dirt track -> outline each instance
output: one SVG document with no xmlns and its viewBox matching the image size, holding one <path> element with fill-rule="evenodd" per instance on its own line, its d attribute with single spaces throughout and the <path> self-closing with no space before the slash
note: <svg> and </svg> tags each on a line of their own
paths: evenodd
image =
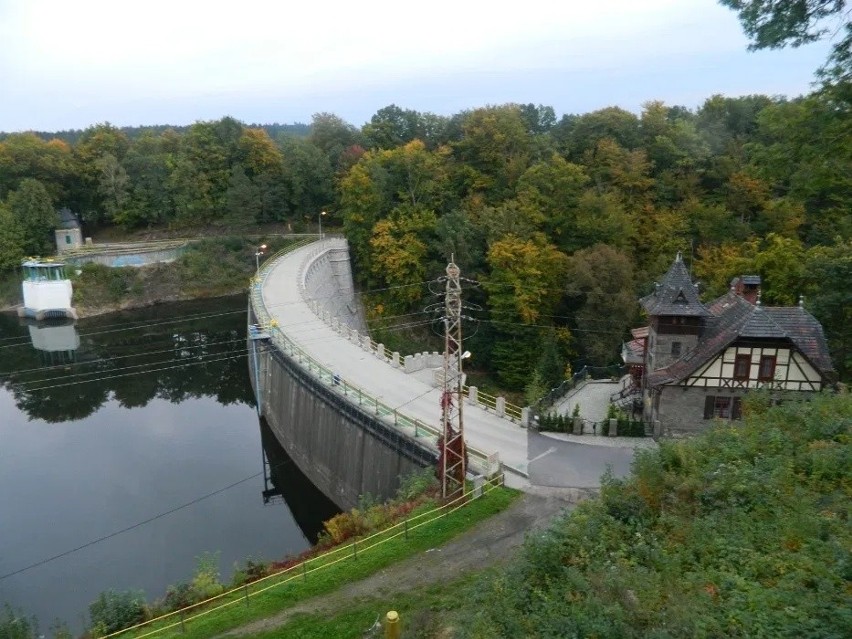
<svg viewBox="0 0 852 639">
<path fill-rule="evenodd" d="M 232 630 L 222 636 L 239 636 L 273 630 L 287 623 L 291 616 L 298 613 L 320 613 L 337 609 L 346 601 L 366 597 L 373 597 L 418 588 L 432 583 L 452 581 L 470 570 L 476 570 L 506 562 L 523 542 L 528 530 L 545 527 L 553 517 L 565 508 L 569 508 L 592 493 L 586 490 L 533 487 L 507 510 L 495 516 L 443 546 L 432 549 L 387 568 L 363 580 L 345 585 L 334 592 L 304 601 L 276 615 L 259 620 Z"/>
</svg>

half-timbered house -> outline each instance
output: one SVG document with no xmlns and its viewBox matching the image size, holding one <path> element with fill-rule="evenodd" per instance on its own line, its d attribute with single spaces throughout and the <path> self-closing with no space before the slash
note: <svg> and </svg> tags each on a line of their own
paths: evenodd
<svg viewBox="0 0 852 639">
<path fill-rule="evenodd" d="M 741 415 L 743 395 L 763 387 L 773 392 L 816 393 L 834 380 L 834 372 L 821 325 L 800 303 L 793 307 L 770 307 L 761 305 L 758 276 L 737 277 L 726 294 L 706 304 L 702 302 L 679 253 L 671 267 L 652 293 L 639 301 L 650 319 L 647 330 L 637 329 L 630 345 L 631 356 L 641 355 L 644 361 L 636 393 L 641 392 L 644 419 L 655 426 L 655 432 L 661 435 L 700 431 L 716 419 L 738 419 Z"/>
</svg>

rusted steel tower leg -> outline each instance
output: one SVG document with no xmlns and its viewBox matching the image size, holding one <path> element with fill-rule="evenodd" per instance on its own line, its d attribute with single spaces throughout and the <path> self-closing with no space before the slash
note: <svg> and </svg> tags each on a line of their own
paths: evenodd
<svg viewBox="0 0 852 639">
<path fill-rule="evenodd" d="M 453 263 L 452 258 L 447 268 L 445 303 L 445 341 L 443 375 L 443 389 L 441 401 L 443 433 L 439 445 L 440 452 L 439 467 L 442 485 L 442 497 L 447 498 L 459 496 L 464 492 L 464 484 L 466 473 L 466 453 L 463 423 L 463 387 L 462 364 L 463 358 L 461 316 L 462 305 L 461 298 L 460 269 Z"/>
</svg>

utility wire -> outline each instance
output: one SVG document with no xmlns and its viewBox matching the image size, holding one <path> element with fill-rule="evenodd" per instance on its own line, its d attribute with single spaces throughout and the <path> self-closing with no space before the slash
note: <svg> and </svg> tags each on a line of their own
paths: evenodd
<svg viewBox="0 0 852 639">
<path fill-rule="evenodd" d="M 59 376 L 46 379 L 15 382 L 13 385 L 26 392 L 32 392 L 70 386 L 77 384 L 95 382 L 138 375 L 143 375 L 183 367 L 235 359 L 246 356 L 249 350 L 248 348 L 240 348 L 222 353 L 209 353 L 201 360 L 189 362 L 158 368 L 152 368 L 141 371 L 111 375 L 88 379 L 80 379 L 70 382 L 40 386 L 41 383 L 66 378 L 66 376 Z M 305 345 L 331 341 L 335 339 L 343 339 L 336 335 L 319 337 L 301 341 L 289 338 L 295 345 L 301 348 Z M 407 323 L 389 327 L 383 330 L 390 331 L 404 330 L 413 327 L 431 324 L 433 320 Z M 125 367 L 117 370 L 123 370 L 145 366 L 156 366 L 173 360 L 166 360 L 159 362 L 155 362 Z M 83 373 L 71 375 L 67 377 L 76 377 L 86 375 L 91 373 Z M 310 330 L 317 330 L 327 327 L 323 325 Z M 222 355 L 233 354 L 233 356 L 218 357 Z M 90 374 L 106 372 L 104 371 L 95 371 Z M 37 386 L 27 386 L 33 384 Z"/>
<path fill-rule="evenodd" d="M 112 538 L 143 526 L 196 504 L 209 498 L 227 491 L 262 475 L 266 471 L 262 471 L 232 483 L 224 487 L 203 495 L 197 498 L 122 529 L 103 536 L 85 543 L 74 548 L 33 563 L 0 576 L 1 581 L 64 557 Z M 274 466 L 275 470 L 293 461 L 288 460 Z"/>
<path fill-rule="evenodd" d="M 246 356 L 248 349 L 245 349 L 245 351 L 239 355 L 217 358 L 210 358 L 200 361 L 188 362 L 172 366 L 128 373 L 106 376 L 98 378 L 83 380 L 79 380 L 72 382 L 26 388 L 21 389 L 27 392 L 34 392 L 62 387 L 72 386 L 78 384 L 95 382 L 138 375 L 160 372 L 173 369 L 197 365 L 206 364 L 213 362 L 224 361 L 236 359 Z"/>
<path fill-rule="evenodd" d="M 106 330 L 100 330 L 79 334 L 83 337 L 127 331 L 172 324 L 246 313 L 245 308 L 221 313 L 188 315 L 166 320 L 140 323 L 135 321 L 116 323 L 103 327 L 122 327 Z M 429 280 L 415 283 L 372 289 L 353 293 L 357 296 L 360 296 L 378 292 L 425 285 L 430 282 Z M 0 339 L 0 341 L 19 339 L 20 343 L 0 345 L 0 349 L 22 346 L 30 344 L 29 336 L 13 336 Z M 303 299 L 292 301 L 266 305 L 268 308 L 276 308 L 304 303 Z M 310 298 L 314 300 L 323 300 L 339 298 L 339 294 L 329 294 L 331 295 Z"/>
<path fill-rule="evenodd" d="M 71 367 L 99 365 L 105 363 L 117 360 L 138 357 L 145 357 L 157 354 L 170 353 L 180 350 L 192 349 L 233 343 L 237 341 L 243 342 L 245 339 L 245 335 L 235 339 L 231 339 L 220 341 L 185 345 L 176 343 L 172 340 L 168 342 L 153 342 L 146 345 L 152 345 L 160 343 L 170 343 L 174 346 L 168 349 L 129 354 L 77 362 L 71 362 L 63 364 L 25 369 L 15 369 L 7 371 L 0 371 L 0 377 L 16 375 L 42 371 L 48 371 L 56 369 L 67 369 Z"/>
<path fill-rule="evenodd" d="M 51 377 L 47 377 L 35 380 L 26 380 L 23 384 L 38 384 L 58 380 L 66 380 L 74 378 L 80 378 L 93 375 L 101 375 L 106 372 L 113 373 L 120 371 L 148 367 L 159 366 L 166 363 L 177 361 L 174 359 L 162 359 L 158 361 L 137 364 L 105 370 L 98 370 Z M 198 361 L 214 356 L 233 354 L 240 352 L 245 352 L 249 349 L 243 347 L 215 353 L 210 353 L 203 355 L 195 355 L 188 359 L 192 359 Z M 155 369 L 139 371 L 142 374 L 151 372 Z M 78 382 L 95 380 L 78 380 Z"/>
</svg>

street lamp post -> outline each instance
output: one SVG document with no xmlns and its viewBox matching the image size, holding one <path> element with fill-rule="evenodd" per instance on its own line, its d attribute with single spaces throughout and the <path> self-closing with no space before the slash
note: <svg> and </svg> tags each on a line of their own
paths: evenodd
<svg viewBox="0 0 852 639">
<path fill-rule="evenodd" d="M 319 233 L 320 239 L 323 239 L 322 226 L 322 217 L 328 214 L 327 213 L 326 211 L 321 211 L 318 216 L 318 221 Z"/>
<path fill-rule="evenodd" d="M 256 263 L 256 273 L 259 273 L 259 257 L 264 254 L 264 252 L 267 247 L 267 245 L 263 244 L 258 247 L 258 249 L 255 253 Z"/>
</svg>

